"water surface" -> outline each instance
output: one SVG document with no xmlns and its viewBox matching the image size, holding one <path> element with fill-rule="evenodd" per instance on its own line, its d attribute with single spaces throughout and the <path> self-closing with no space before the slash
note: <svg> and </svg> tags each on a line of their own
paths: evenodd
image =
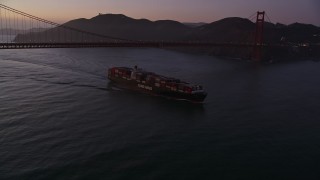
<svg viewBox="0 0 320 180">
<path fill-rule="evenodd" d="M 300 61 L 291 63 L 258 66 L 247 62 L 225 60 L 203 55 L 195 55 L 150 48 L 97 48 L 95 49 L 43 49 L 21 50 L 1 50 L 0 65 L 0 179 L 170 179 L 319 179 L 320 155 L 319 107 L 320 93 L 320 63 L 309 61 Z M 190 82 L 202 84 L 209 94 L 203 105 L 198 105 L 156 97 L 108 87 L 106 76 L 106 68 L 114 66 L 133 66 L 136 65 L 157 73 L 182 79 Z"/>
</svg>

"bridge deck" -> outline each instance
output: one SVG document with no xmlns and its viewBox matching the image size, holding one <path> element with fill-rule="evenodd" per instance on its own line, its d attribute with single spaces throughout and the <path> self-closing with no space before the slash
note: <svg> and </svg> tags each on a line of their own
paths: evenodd
<svg viewBox="0 0 320 180">
<path fill-rule="evenodd" d="M 81 42 L 77 43 L 0 43 L 0 49 L 17 49 L 40 48 L 71 48 L 104 47 L 251 47 L 258 46 L 262 47 L 273 46 L 286 46 L 284 45 L 269 45 L 265 44 L 259 45 L 255 45 L 251 43 L 224 43 L 202 42 L 91 42 L 93 43 L 88 42 L 86 43 Z"/>
</svg>

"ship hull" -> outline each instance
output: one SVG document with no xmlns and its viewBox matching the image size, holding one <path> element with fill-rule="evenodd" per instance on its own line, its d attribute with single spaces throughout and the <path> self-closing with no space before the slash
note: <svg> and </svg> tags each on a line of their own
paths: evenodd
<svg viewBox="0 0 320 180">
<path fill-rule="evenodd" d="M 177 90 L 176 91 L 170 90 L 164 87 L 159 87 L 142 82 L 138 82 L 134 80 L 129 79 L 125 79 L 121 77 L 110 77 L 109 75 L 108 79 L 113 83 L 113 85 L 119 88 L 130 90 L 147 94 L 155 96 L 159 96 L 171 99 L 189 101 L 195 103 L 202 103 L 208 94 L 204 92 L 193 93 L 191 94 L 184 93 Z"/>
<path fill-rule="evenodd" d="M 123 67 L 115 67 L 108 69 L 107 74 L 108 79 L 116 85 L 117 87 L 131 90 L 153 95 L 157 96 L 161 96 L 174 99 L 185 100 L 197 103 L 203 102 L 207 95 L 207 94 L 200 85 L 193 85 L 175 78 L 167 77 L 150 72 L 145 71 L 137 68 L 138 67 L 133 68 Z"/>
</svg>

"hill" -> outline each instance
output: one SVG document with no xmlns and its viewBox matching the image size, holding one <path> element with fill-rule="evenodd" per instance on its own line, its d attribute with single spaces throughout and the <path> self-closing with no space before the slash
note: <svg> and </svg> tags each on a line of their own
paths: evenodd
<svg viewBox="0 0 320 180">
<path fill-rule="evenodd" d="M 68 22 L 62 25 L 86 31 L 113 37 L 117 37 L 125 39 L 138 40 L 172 41 L 190 40 L 197 41 L 233 42 L 253 42 L 255 27 L 254 23 L 247 19 L 235 17 L 226 18 L 207 24 L 184 24 L 176 21 L 168 20 L 151 21 L 146 19 L 134 19 L 121 14 L 101 14 L 90 19 L 76 19 Z M 319 43 L 320 28 L 313 25 L 297 23 L 289 25 L 265 23 L 264 37 L 264 41 L 268 43 L 273 42 L 280 42 L 281 39 L 290 42 L 299 43 L 303 42 L 312 43 Z M 48 36 L 55 41 L 61 41 L 58 28 L 54 28 L 49 30 L 37 33 L 20 34 L 16 39 L 17 42 L 21 41 L 28 36 Z M 37 38 L 41 40 L 45 38 Z"/>
<path fill-rule="evenodd" d="M 185 35 L 183 32 L 187 32 L 191 29 L 182 23 L 170 20 L 161 20 L 152 22 L 146 19 L 134 19 L 121 14 L 106 14 L 102 15 L 99 15 L 90 19 L 79 19 L 68 22 L 63 25 L 87 31 L 114 37 L 118 37 L 126 39 L 139 40 L 179 40 L 183 39 Z"/>
</svg>

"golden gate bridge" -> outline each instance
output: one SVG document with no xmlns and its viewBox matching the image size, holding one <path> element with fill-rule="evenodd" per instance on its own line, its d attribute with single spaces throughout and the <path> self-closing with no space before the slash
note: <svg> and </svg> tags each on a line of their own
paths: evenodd
<svg viewBox="0 0 320 180">
<path fill-rule="evenodd" d="M 256 19 L 255 37 L 253 42 L 234 43 L 230 42 L 220 43 L 222 42 L 184 41 L 143 41 L 127 39 L 119 37 L 114 37 L 87 31 L 57 23 L 20 11 L 2 4 L 0 4 L 0 26 L 1 34 L 0 41 L 0 49 L 13 49 L 36 48 L 73 48 L 96 47 L 245 47 L 252 48 L 252 60 L 260 61 L 262 57 L 262 49 L 267 47 L 282 46 L 284 44 L 267 44 L 263 43 L 263 33 L 265 12 L 257 12 Z"/>
</svg>

